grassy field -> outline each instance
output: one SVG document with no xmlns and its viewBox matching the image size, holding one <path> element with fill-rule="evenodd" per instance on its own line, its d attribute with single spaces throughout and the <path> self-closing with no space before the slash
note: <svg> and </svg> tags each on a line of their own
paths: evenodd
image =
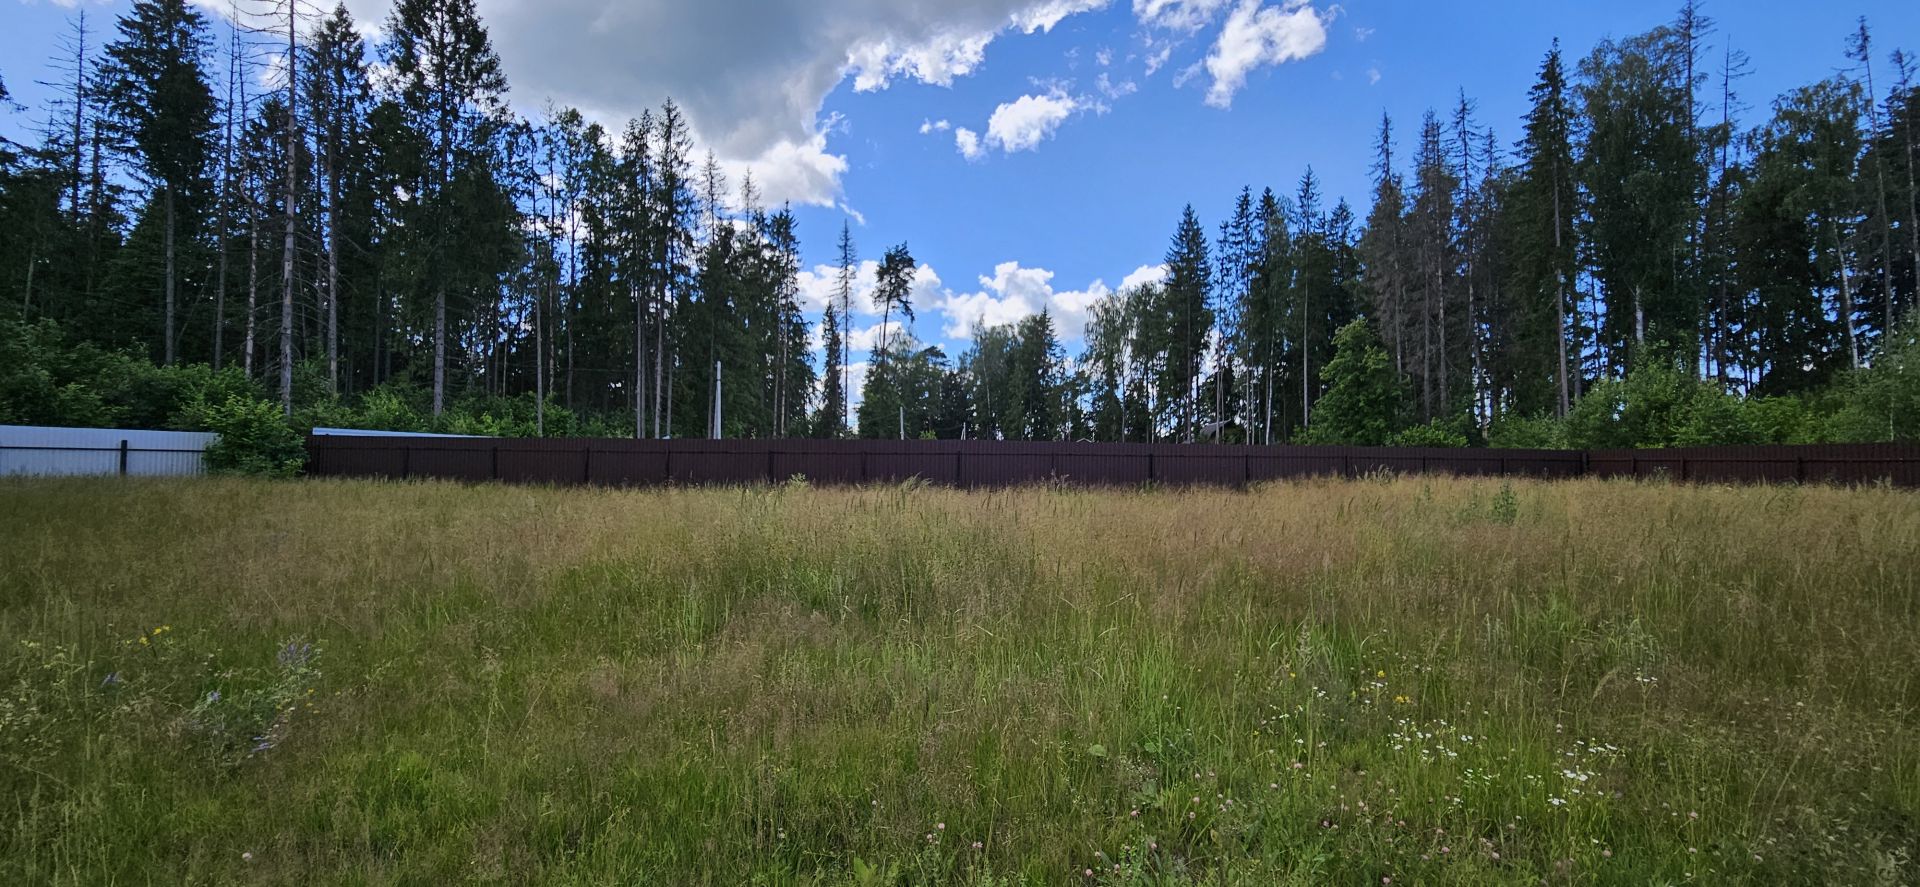
<svg viewBox="0 0 1920 887">
<path fill-rule="evenodd" d="M 1277 485 L 1246 492 L 948 491 L 922 488 L 611 491 L 356 482 L 5 482 L 0 501 L 0 883 L 1125 884 L 1909 884 L 1920 873 L 1920 494 L 1890 491 L 1406 479 Z"/>
</svg>

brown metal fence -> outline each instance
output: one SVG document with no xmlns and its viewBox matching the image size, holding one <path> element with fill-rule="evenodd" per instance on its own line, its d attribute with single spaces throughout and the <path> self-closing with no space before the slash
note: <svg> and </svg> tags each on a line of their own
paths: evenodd
<svg viewBox="0 0 1920 887">
<path fill-rule="evenodd" d="M 917 478 L 936 484 L 969 488 L 1050 482 L 1092 486 L 1185 485 L 1239 486 L 1262 481 L 1318 476 L 1356 477 L 1382 471 L 1483 476 L 1576 477 L 1666 477 L 1683 481 L 1892 483 L 1920 487 L 1920 446 L 1858 445 L 1787 447 L 1720 447 L 1665 450 L 1600 451 L 1040 443 L 935 441 L 500 439 L 316 436 L 308 438 L 310 476 L 427 478 L 545 484 L 649 485 L 755 484 L 800 477 L 827 484 L 885 483 Z"/>
</svg>

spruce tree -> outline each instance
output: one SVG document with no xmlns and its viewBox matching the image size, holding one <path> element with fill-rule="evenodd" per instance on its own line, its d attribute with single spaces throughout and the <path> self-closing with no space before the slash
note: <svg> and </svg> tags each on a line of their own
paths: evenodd
<svg viewBox="0 0 1920 887">
<path fill-rule="evenodd" d="M 349 215 L 349 195 L 364 182 L 363 121 L 372 97 L 367 75 L 364 43 L 345 4 L 339 4 L 320 26 L 313 40 L 307 72 L 307 101 L 316 132 L 316 156 L 324 197 L 326 269 L 324 274 L 325 346 L 329 387 L 337 391 L 340 383 L 342 263 L 348 237 L 362 233 L 363 221 Z"/>
<path fill-rule="evenodd" d="M 820 405 L 815 414 L 813 436 L 820 439 L 835 439 L 844 436 L 846 429 L 844 380 L 842 373 L 842 355 L 844 346 L 837 306 L 829 304 L 825 309 L 821 325 L 824 357 L 821 376 L 822 384 Z"/>
<path fill-rule="evenodd" d="M 159 207 L 161 217 L 163 316 L 161 333 L 163 364 L 174 364 L 178 356 L 177 326 L 182 242 L 191 242 L 198 236 L 198 222 L 209 187 L 207 172 L 213 145 L 215 99 L 203 64 L 210 45 L 204 17 L 184 0 L 137 0 L 117 24 L 118 37 L 105 48 L 107 58 L 101 72 L 116 143 L 134 163 L 134 169 Z"/>
<path fill-rule="evenodd" d="M 1542 358 L 1551 359 L 1555 414 L 1564 416 L 1572 405 L 1568 315 L 1577 246 L 1570 226 L 1577 199 L 1573 184 L 1572 110 L 1558 41 L 1541 64 L 1539 78 L 1529 93 L 1531 102 L 1520 147 L 1520 178 L 1513 200 L 1514 284 L 1523 294 L 1518 304 L 1520 330 L 1514 335 L 1516 346 L 1528 351 L 1520 360 L 1535 370 L 1546 366 Z M 1533 397 L 1534 386 L 1523 386 L 1517 407 L 1524 415 L 1541 411 L 1544 406 Z M 1536 354 L 1542 342 L 1554 342 L 1550 354 Z"/>
<path fill-rule="evenodd" d="M 1213 328 L 1211 301 L 1213 278 L 1207 238 L 1190 204 L 1186 206 L 1165 258 L 1167 272 L 1160 321 L 1167 337 L 1163 347 L 1155 349 L 1166 355 L 1158 383 L 1162 405 L 1172 411 L 1168 415 L 1175 420 L 1174 433 L 1180 439 L 1191 440 L 1196 430 L 1198 386 L 1207 344 Z"/>
<path fill-rule="evenodd" d="M 412 183 L 410 232 L 420 286 L 431 291 L 432 342 L 432 415 L 444 413 L 448 378 L 449 290 L 456 281 L 472 282 L 474 268 L 468 264 L 476 220 L 462 212 L 461 187 L 481 184 L 476 166 L 484 164 L 504 106 L 507 83 L 473 0 L 397 0 L 388 20 L 385 57 L 397 85 L 398 101 L 423 150 L 418 180 Z"/>
<path fill-rule="evenodd" d="M 836 294 L 839 307 L 839 319 L 843 325 L 843 335 L 850 331 L 854 316 L 851 303 L 853 291 L 857 278 L 857 258 L 855 245 L 850 232 L 850 222 L 843 219 L 843 224 L 837 244 L 838 265 Z M 850 399 L 851 389 L 849 341 L 843 338 L 838 364 L 844 376 L 839 389 L 843 398 L 838 412 L 843 418 L 850 417 Z"/>
</svg>

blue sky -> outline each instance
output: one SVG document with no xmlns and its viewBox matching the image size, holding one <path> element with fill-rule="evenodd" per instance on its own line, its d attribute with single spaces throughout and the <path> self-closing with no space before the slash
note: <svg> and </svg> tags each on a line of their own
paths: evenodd
<svg viewBox="0 0 1920 887">
<path fill-rule="evenodd" d="M 698 135 L 736 174 L 750 168 L 770 196 L 796 202 L 807 265 L 831 263 L 840 222 L 850 217 L 863 259 L 905 240 L 922 264 L 917 335 L 947 345 L 972 319 L 1005 320 L 1045 305 L 1061 316 L 1070 339 L 1087 302 L 1159 262 L 1182 206 L 1190 201 L 1212 231 L 1243 184 L 1290 193 L 1308 165 L 1320 175 L 1330 200 L 1345 195 L 1364 214 L 1374 131 L 1383 110 L 1393 115 L 1405 138 L 1427 108 L 1449 109 L 1462 89 L 1479 104 L 1479 119 L 1511 143 L 1540 59 L 1556 36 L 1575 59 L 1606 37 L 1636 34 L 1670 19 L 1680 0 L 1434 2 L 1419 0 L 822 0 L 775 3 L 663 0 L 479 0 L 523 111 L 536 113 L 549 98 L 614 123 L 671 95 L 685 107 Z M 1779 92 L 1838 72 L 1855 17 L 1868 16 L 1878 37 L 1881 76 L 1886 53 L 1899 46 L 1920 51 L 1920 3 L 1878 0 L 1829 3 L 1708 1 L 1703 9 L 1719 24 L 1710 54 L 1728 42 L 1751 56 L 1753 75 L 1740 84 L 1751 126 Z M 126 2 L 0 0 L 0 73 L 22 102 L 42 97 L 32 80 L 53 78 L 43 63 L 78 3 L 103 32 Z M 386 0 L 347 0 L 368 29 L 385 15 Z M 975 135 L 976 156 L 963 156 L 956 134 L 963 127 Z M 806 290 L 818 297 L 826 281 L 808 276 Z M 19 133 L 17 113 L 0 126 Z"/>
</svg>

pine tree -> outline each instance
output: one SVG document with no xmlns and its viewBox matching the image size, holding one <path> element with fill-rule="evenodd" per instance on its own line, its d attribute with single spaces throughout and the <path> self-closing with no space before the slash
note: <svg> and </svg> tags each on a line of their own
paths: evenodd
<svg viewBox="0 0 1920 887">
<path fill-rule="evenodd" d="M 882 323 L 871 358 L 860 410 L 860 435 L 869 438 L 885 438 L 904 434 L 904 414 L 909 407 L 922 408 L 935 401 L 920 403 L 913 395 L 916 384 L 925 383 L 926 366 L 916 366 L 915 361 L 929 359 L 915 344 L 909 331 L 894 333 L 891 328 L 893 314 L 897 311 L 909 324 L 913 318 L 911 288 L 917 269 L 906 243 L 888 249 L 877 269 L 874 300 L 882 310 Z M 926 396 L 937 399 L 937 384 Z"/>
</svg>

